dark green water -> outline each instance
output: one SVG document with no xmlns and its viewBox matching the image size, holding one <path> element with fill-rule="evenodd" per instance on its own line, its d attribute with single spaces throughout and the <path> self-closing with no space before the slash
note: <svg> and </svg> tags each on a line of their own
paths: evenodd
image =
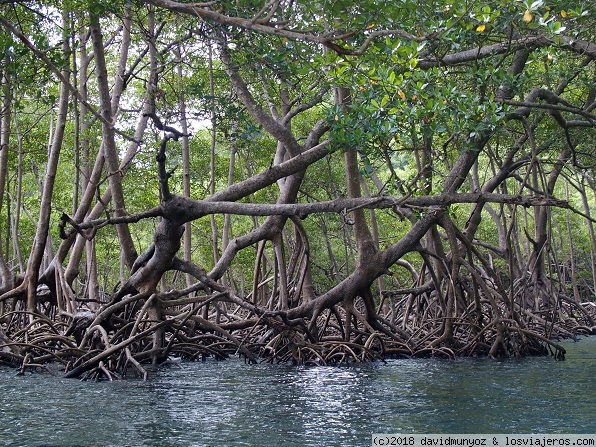
<svg viewBox="0 0 596 447">
<path fill-rule="evenodd" d="M 13 369 L 0 368 L 0 446 L 198 446 L 275 446 L 284 447 L 371 446 L 371 433 L 596 433 L 596 336 L 576 342 L 566 342 L 567 360 L 559 363 L 550 358 L 534 358 L 510 361 L 464 359 L 455 361 L 425 359 L 392 361 L 347 368 L 323 367 L 294 367 L 275 365 L 247 365 L 239 360 L 183 364 L 162 369 L 148 383 L 135 380 L 95 383 L 61 379 L 42 374 L 16 375 Z"/>
</svg>

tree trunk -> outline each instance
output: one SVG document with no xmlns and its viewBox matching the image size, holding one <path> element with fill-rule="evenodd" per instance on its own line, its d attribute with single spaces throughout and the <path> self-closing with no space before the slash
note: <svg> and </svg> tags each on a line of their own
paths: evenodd
<svg viewBox="0 0 596 447">
<path fill-rule="evenodd" d="M 179 63 L 177 67 L 178 85 L 179 92 L 178 97 L 178 105 L 180 113 L 180 124 L 183 135 L 181 139 L 182 159 L 182 180 L 183 196 L 187 197 L 191 197 L 191 181 L 189 145 L 188 128 L 185 96 L 183 90 L 184 89 L 182 68 L 181 64 L 182 60 L 180 46 L 176 46 L 174 51 L 176 59 Z M 184 242 L 183 246 L 184 254 L 184 260 L 190 263 L 192 255 L 192 230 L 191 221 L 184 224 Z M 187 286 L 192 285 L 194 281 L 192 275 L 187 273 L 185 276 Z"/>
<path fill-rule="evenodd" d="M 534 212 L 535 218 L 535 232 L 532 252 L 530 258 L 529 264 L 531 268 L 533 282 L 539 286 L 545 286 L 548 282 L 546 268 L 546 264 L 549 235 L 549 223 L 551 212 L 550 207 L 536 207 Z M 560 154 L 553 168 L 550 173 L 544 188 L 543 194 L 548 197 L 553 196 L 556 182 L 566 163 L 570 158 L 572 154 L 570 148 L 566 147 Z M 534 184 L 535 191 L 541 189 L 537 179 L 535 179 Z M 549 297 L 543 297 L 544 301 L 550 299 Z M 548 303 L 542 302 L 545 306 Z"/>
<path fill-rule="evenodd" d="M 114 215 L 118 217 L 126 215 L 125 202 L 122 187 L 122 173 L 119 167 L 118 153 L 115 141 L 115 134 L 113 126 L 113 119 L 112 106 L 108 83 L 107 67 L 105 57 L 103 41 L 100 25 L 99 17 L 91 13 L 91 20 L 90 31 L 93 45 L 96 67 L 98 88 L 102 118 L 102 145 L 108 171 L 109 181 L 114 207 Z M 121 252 L 128 269 L 132 269 L 134 262 L 138 256 L 127 224 L 118 224 L 116 229 L 121 247 Z"/>
<path fill-rule="evenodd" d="M 38 279 L 49 232 L 52 198 L 58 163 L 66 125 L 70 94 L 68 86 L 63 83 L 61 84 L 56 125 L 45 171 L 38 224 L 26 271 L 24 284 L 27 289 L 27 310 L 31 313 L 36 313 L 36 302 Z M 62 69 L 62 75 L 69 80 L 69 71 L 67 63 L 70 50 L 68 35 L 63 36 L 62 52 L 64 56 L 65 64 Z M 63 10 L 63 24 L 65 31 L 67 28 L 67 13 Z"/>
<path fill-rule="evenodd" d="M 584 213 L 586 216 L 586 220 L 588 228 L 590 239 L 590 254 L 591 262 L 592 280 L 592 284 L 596 291 L 596 235 L 593 224 L 585 186 L 586 179 L 585 176 L 582 176 L 580 182 L 580 194 Z"/>
<path fill-rule="evenodd" d="M 23 137 L 18 124 L 18 120 L 15 116 L 14 123 L 14 131 L 17 141 L 17 159 L 18 163 L 15 186 L 14 198 L 12 205 L 14 210 L 11 214 L 13 220 L 11 225 L 12 235 L 13 256 L 17 259 L 18 272 L 24 272 L 26 263 L 24 258 L 19 240 L 21 215 L 22 211 L 23 193 L 23 182 L 24 158 Z"/>
<path fill-rule="evenodd" d="M 357 268 L 363 271 L 374 270 L 369 264 L 373 264 L 377 262 L 378 249 L 367 222 L 364 209 L 359 208 L 352 211 L 355 241 L 358 254 Z M 357 294 L 362 298 L 365 306 L 367 322 L 377 328 L 374 299 L 370 289 L 372 282 L 381 275 L 376 275 L 361 289 L 354 288 L 345 297 L 346 320 L 345 325 L 345 339 L 350 340 L 350 329 L 353 310 L 353 301 Z M 347 194 L 349 199 L 357 199 L 362 197 L 361 188 L 361 176 L 358 164 L 358 147 L 349 147 L 344 154 L 344 158 L 347 186 Z M 350 107 L 351 102 L 350 91 L 344 87 L 337 87 L 335 103 L 345 110 Z"/>
<path fill-rule="evenodd" d="M 373 238 L 367 223 L 364 209 L 360 208 L 352 211 L 356 244 L 358 251 L 358 264 L 364 264 L 373 260 L 377 252 Z M 347 191 L 348 197 L 354 199 L 362 197 L 360 185 L 360 173 L 358 165 L 358 149 L 355 147 L 351 147 L 346 150 L 344 157 L 346 177 Z M 344 87 L 338 87 L 336 94 L 336 103 L 343 108 L 348 108 L 351 102 L 350 93 L 348 89 Z"/>
<path fill-rule="evenodd" d="M 0 75 L 0 90 L 2 99 L 1 103 L 0 118 L 0 213 L 2 210 L 4 199 L 5 187 L 7 179 L 8 169 L 8 157 L 10 136 L 11 110 L 11 93 L 10 76 L 7 69 L 3 69 Z M 8 267 L 2 247 L 2 243 L 0 242 L 0 295 L 9 290 L 13 287 L 13 282 L 12 273 Z M 2 240 L 2 235 L 0 232 L 0 241 Z M 10 237 L 7 231 L 6 238 Z"/>
<path fill-rule="evenodd" d="M 570 277 L 571 280 L 573 293 L 575 299 L 579 304 L 582 300 L 579 290 L 577 282 L 576 252 L 575 248 L 574 243 L 573 231 L 571 221 L 570 210 L 566 208 L 565 213 L 566 226 L 569 248 Z M 569 187 L 568 182 L 565 186 L 565 190 L 566 200 L 570 202 Z"/>
<path fill-rule="evenodd" d="M 215 160 L 216 150 L 217 125 L 215 105 L 215 90 L 214 77 L 213 56 L 212 45 L 208 43 L 208 58 L 209 80 L 209 88 L 211 99 L 210 103 L 211 111 L 211 133 L 209 158 L 210 162 L 209 173 L 210 171 L 209 188 L 209 194 L 211 195 L 215 194 L 216 186 Z M 212 245 L 213 258 L 214 266 L 219 260 L 219 251 L 218 242 L 219 236 L 214 214 L 210 214 L 210 221 Z"/>
</svg>

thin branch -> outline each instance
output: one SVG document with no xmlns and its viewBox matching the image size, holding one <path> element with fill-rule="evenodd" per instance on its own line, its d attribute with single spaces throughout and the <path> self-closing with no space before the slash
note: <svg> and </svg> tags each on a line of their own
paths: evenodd
<svg viewBox="0 0 596 447">
<path fill-rule="evenodd" d="M 535 108 L 563 112 L 567 112 L 579 115 L 585 117 L 594 126 L 596 126 L 596 115 L 575 107 L 568 105 L 555 104 L 550 102 L 544 103 L 540 103 L 532 101 L 524 101 L 502 100 L 496 99 L 496 101 L 502 102 L 505 104 L 518 107 L 522 107 L 524 111 L 528 109 Z M 514 112 L 518 115 L 522 114 L 522 112 Z"/>
<path fill-rule="evenodd" d="M 140 143 L 132 137 L 115 128 L 113 123 L 108 121 L 83 97 L 79 91 L 62 72 L 59 68 L 54 65 L 44 52 L 40 50 L 20 31 L 3 17 L 0 15 L 0 25 L 6 29 L 10 33 L 14 35 L 41 60 L 60 81 L 95 117 L 114 129 L 114 132 L 126 139 L 133 142 Z"/>
</svg>

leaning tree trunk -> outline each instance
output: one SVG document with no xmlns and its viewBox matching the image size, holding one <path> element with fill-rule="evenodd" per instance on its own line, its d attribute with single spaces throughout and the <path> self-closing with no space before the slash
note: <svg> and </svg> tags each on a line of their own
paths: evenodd
<svg viewBox="0 0 596 447">
<path fill-rule="evenodd" d="M 25 279 L 22 284 L 26 287 L 27 297 L 27 311 L 35 314 L 37 305 L 36 298 L 39 273 L 43 258 L 49 233 L 52 199 L 60 152 L 62 146 L 67 119 L 70 95 L 68 87 L 65 83 L 61 84 L 56 125 L 45 171 L 37 228 L 26 270 Z M 65 63 L 62 69 L 62 74 L 65 79 L 69 79 L 69 71 L 67 63 L 70 51 L 68 36 L 65 31 L 63 38 L 62 51 Z M 68 30 L 66 12 L 63 11 L 63 22 L 64 30 Z"/>
</svg>

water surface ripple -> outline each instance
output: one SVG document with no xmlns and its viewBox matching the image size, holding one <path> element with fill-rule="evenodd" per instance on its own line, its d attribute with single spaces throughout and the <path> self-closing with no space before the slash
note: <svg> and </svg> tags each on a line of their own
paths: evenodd
<svg viewBox="0 0 596 447">
<path fill-rule="evenodd" d="M 576 342 L 565 342 L 568 353 L 566 362 L 558 362 L 550 358 L 534 358 L 504 361 L 465 359 L 453 361 L 427 359 L 395 360 L 351 367 L 293 367 L 285 365 L 248 365 L 240 360 L 182 364 L 162 369 L 147 382 L 136 380 L 98 383 L 56 378 L 43 374 L 15 375 L 14 369 L 0 368 L 0 446 L 69 446 L 102 447 L 181 446 L 206 447 L 273 446 L 286 447 L 370 446 L 373 433 L 596 433 L 596 336 Z"/>
</svg>

